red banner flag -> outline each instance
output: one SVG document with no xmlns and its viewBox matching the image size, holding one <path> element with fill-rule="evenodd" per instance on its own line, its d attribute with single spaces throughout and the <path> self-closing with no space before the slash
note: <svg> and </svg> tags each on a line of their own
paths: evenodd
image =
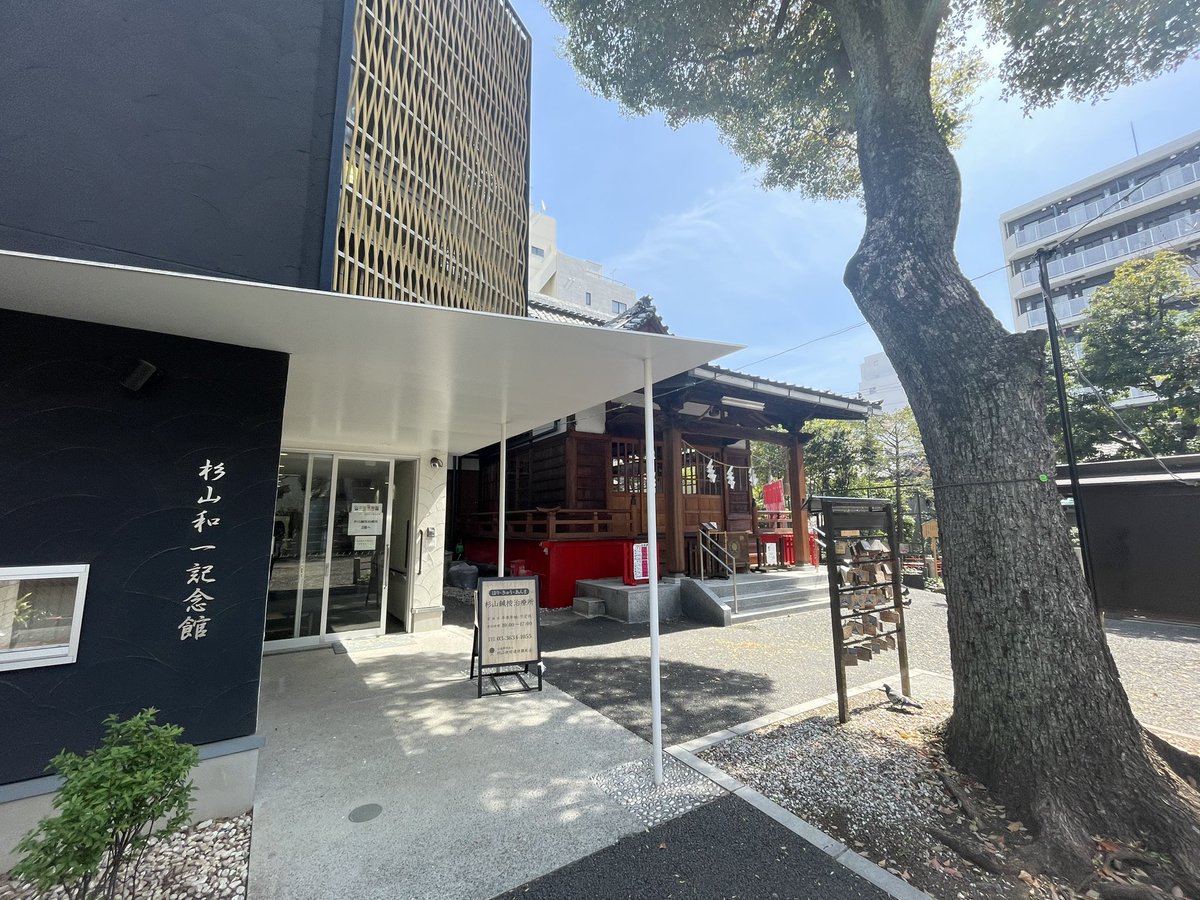
<svg viewBox="0 0 1200 900">
<path fill-rule="evenodd" d="M 766 483 L 763 488 L 763 497 L 765 509 L 770 512 L 781 512 L 786 511 L 786 507 L 784 497 L 783 482 L 780 480 Z"/>
</svg>

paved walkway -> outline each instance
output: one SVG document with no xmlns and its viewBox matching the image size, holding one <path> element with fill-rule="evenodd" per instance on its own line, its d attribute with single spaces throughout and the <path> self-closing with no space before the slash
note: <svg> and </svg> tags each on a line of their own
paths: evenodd
<svg viewBox="0 0 1200 900">
<path fill-rule="evenodd" d="M 624 838 L 617 844 L 501 896 L 498 900 L 604 900 L 659 898 L 731 898 L 795 900 L 886 900 L 890 897 L 736 796 L 727 796 L 645 833 Z"/>
<path fill-rule="evenodd" d="M 478 700 L 466 676 L 470 631 L 452 624 L 434 634 L 356 642 L 347 654 L 321 650 L 266 657 L 264 661 L 260 731 L 268 741 L 260 756 L 249 882 L 250 900 L 307 900 L 311 898 L 487 898 L 560 870 L 540 884 L 538 896 L 819 897 L 825 900 L 879 900 L 884 894 L 739 798 L 728 797 L 710 781 L 670 758 L 666 790 L 649 788 L 651 747 L 633 733 L 557 689 Z"/>
<path fill-rule="evenodd" d="M 260 731 L 268 741 L 260 756 L 248 896 L 273 900 L 488 897 L 607 846 L 642 827 L 636 816 L 587 778 L 591 773 L 648 756 L 645 741 L 557 690 L 476 700 L 474 685 L 466 679 L 470 634 L 452 628 L 414 638 L 380 639 L 344 655 L 322 650 L 266 657 L 263 668 Z"/>
</svg>

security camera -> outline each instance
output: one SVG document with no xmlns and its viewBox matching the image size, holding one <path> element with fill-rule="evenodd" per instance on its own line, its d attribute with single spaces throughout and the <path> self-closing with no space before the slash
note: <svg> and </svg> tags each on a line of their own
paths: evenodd
<svg viewBox="0 0 1200 900">
<path fill-rule="evenodd" d="M 436 469 L 444 468 L 445 464 L 442 459 L 433 456 L 430 460 L 429 464 L 431 468 Z"/>
</svg>

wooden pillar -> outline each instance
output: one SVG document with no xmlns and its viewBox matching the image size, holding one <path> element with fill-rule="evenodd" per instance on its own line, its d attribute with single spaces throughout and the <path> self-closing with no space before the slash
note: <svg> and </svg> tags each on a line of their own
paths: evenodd
<svg viewBox="0 0 1200 900">
<path fill-rule="evenodd" d="M 807 512 L 803 510 L 803 504 L 807 494 L 807 489 L 805 475 L 803 445 L 805 441 L 803 436 L 796 434 L 789 445 L 788 480 L 791 491 L 791 511 L 795 561 L 797 565 L 806 565 L 812 562 L 809 555 L 808 524 Z"/>
<path fill-rule="evenodd" d="M 571 509 L 577 508 L 578 498 L 577 492 L 578 452 L 575 427 L 571 425 L 564 437 L 565 462 L 564 481 L 562 495 L 563 499 L 561 504 L 564 508 Z"/>
<path fill-rule="evenodd" d="M 682 472 L 682 436 L 678 419 L 669 415 L 664 421 L 663 440 L 663 451 L 664 497 L 666 517 L 665 530 L 668 572 L 672 574 L 679 574 L 686 571 L 684 528 Z"/>
</svg>

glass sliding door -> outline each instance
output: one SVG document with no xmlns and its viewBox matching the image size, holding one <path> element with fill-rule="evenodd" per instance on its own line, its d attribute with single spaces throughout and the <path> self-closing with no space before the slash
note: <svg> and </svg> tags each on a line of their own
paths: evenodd
<svg viewBox="0 0 1200 900">
<path fill-rule="evenodd" d="M 290 639 L 296 636 L 298 593 L 303 552 L 304 524 L 308 506 L 307 495 L 309 472 L 309 458 L 307 454 L 281 453 L 277 479 L 277 495 L 272 536 L 270 571 L 266 608 L 265 637 L 267 641 Z"/>
<path fill-rule="evenodd" d="M 312 637 L 322 634 L 322 613 L 324 607 L 330 504 L 334 460 L 332 456 L 311 455 L 307 514 L 304 532 L 303 559 L 300 576 L 299 619 L 295 637 Z"/>
<path fill-rule="evenodd" d="M 331 518 L 331 545 L 326 632 L 341 633 L 382 627 L 386 581 L 387 523 L 390 504 L 391 461 L 338 457 L 336 461 L 336 489 L 333 514 Z"/>
<path fill-rule="evenodd" d="M 294 641 L 298 646 L 318 642 L 333 633 L 382 631 L 385 605 L 392 461 L 286 451 L 280 457 L 266 613 L 265 640 L 275 646 Z"/>
</svg>

